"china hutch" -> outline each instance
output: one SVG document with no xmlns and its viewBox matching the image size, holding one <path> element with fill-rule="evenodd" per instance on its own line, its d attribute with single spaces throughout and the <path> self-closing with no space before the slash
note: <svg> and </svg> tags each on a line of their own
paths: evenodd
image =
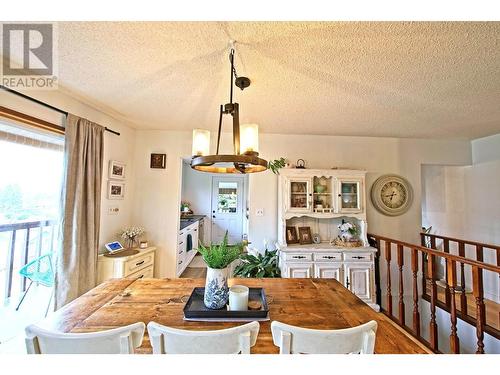
<svg viewBox="0 0 500 375">
<path fill-rule="evenodd" d="M 334 169 L 327 170 L 286 168 L 280 170 L 278 193 L 278 243 L 280 250 L 280 266 L 283 277 L 294 278 L 334 278 L 374 309 L 378 310 L 375 294 L 374 266 L 376 249 L 369 246 L 367 239 L 365 171 Z M 346 222 L 352 223 L 356 227 L 359 246 L 355 247 L 331 245 L 332 241 L 339 236 L 339 225 Z M 309 227 L 311 235 L 304 238 L 297 234 L 300 227 Z"/>
</svg>

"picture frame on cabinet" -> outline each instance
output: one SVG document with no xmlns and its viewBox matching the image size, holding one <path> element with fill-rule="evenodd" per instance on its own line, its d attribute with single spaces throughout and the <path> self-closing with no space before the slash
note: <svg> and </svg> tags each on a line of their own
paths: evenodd
<svg viewBox="0 0 500 375">
<path fill-rule="evenodd" d="M 299 243 L 299 239 L 297 233 L 296 227 L 292 226 L 287 226 L 286 229 L 286 243 L 289 244 L 295 244 Z"/>
<path fill-rule="evenodd" d="M 312 239 L 311 228 L 309 227 L 300 227 L 298 228 L 299 232 L 299 240 L 300 244 L 311 244 L 313 243 Z"/>
<path fill-rule="evenodd" d="M 116 200 L 119 199 L 124 199 L 124 193 L 125 183 L 121 182 L 118 182 L 109 180 L 108 183 L 108 199 Z"/>
<path fill-rule="evenodd" d="M 124 180 L 125 176 L 126 164 L 119 161 L 114 160 L 110 160 L 109 163 L 108 178 L 111 179 L 117 179 Z"/>
</svg>

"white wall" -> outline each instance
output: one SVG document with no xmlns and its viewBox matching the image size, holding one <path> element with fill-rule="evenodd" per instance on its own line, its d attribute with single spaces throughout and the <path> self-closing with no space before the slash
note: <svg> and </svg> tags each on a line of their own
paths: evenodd
<svg viewBox="0 0 500 375">
<path fill-rule="evenodd" d="M 446 166 L 426 166 L 422 168 L 423 178 L 422 182 L 425 198 L 422 202 L 423 225 L 433 225 L 433 233 L 480 242 L 500 245 L 500 135 L 472 140 L 472 165 L 458 167 Z M 500 284 L 497 276 L 489 272 L 485 272 L 484 277 L 485 298 L 500 302 Z M 484 261 L 489 263 L 496 264 L 496 256 L 493 250 L 484 249 Z M 467 256 L 475 259 L 475 248 L 467 245 L 466 252 Z M 466 269 L 466 283 L 470 289 L 471 277 L 470 269 Z M 452 253 L 457 253 L 456 246 L 450 246 Z"/>
<path fill-rule="evenodd" d="M 100 246 L 100 251 L 104 251 L 103 244 L 117 238 L 116 234 L 123 227 L 131 224 L 132 203 L 134 198 L 134 164 L 135 130 L 127 124 L 117 120 L 101 111 L 81 102 L 74 98 L 59 91 L 27 91 L 25 94 L 79 116 L 83 117 L 121 133 L 120 137 L 105 131 L 105 138 L 101 211 Z M 1 90 L 0 95 L 0 105 L 58 124 L 63 124 L 63 116 L 59 113 Z M 107 175 L 108 163 L 110 159 L 122 161 L 127 164 L 127 172 L 125 196 L 124 200 L 107 201 Z M 110 204 L 120 208 L 119 214 L 110 216 L 106 213 Z"/>
</svg>

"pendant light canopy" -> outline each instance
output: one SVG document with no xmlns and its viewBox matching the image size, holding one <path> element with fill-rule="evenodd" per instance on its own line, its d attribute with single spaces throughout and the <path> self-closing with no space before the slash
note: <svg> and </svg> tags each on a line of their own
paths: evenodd
<svg viewBox="0 0 500 375">
<path fill-rule="evenodd" d="M 250 80 L 246 77 L 238 77 L 234 65 L 234 49 L 231 48 L 229 56 L 231 67 L 231 71 L 230 102 L 220 106 L 219 125 L 218 130 L 216 154 L 211 156 L 209 152 L 210 146 L 210 133 L 208 130 L 196 129 L 193 132 L 192 155 L 191 167 L 196 170 L 214 173 L 225 173 L 229 174 L 234 173 L 253 173 L 267 170 L 268 164 L 266 160 L 259 158 L 258 149 L 258 124 L 244 124 L 240 126 L 239 119 L 239 103 L 233 103 L 233 78 L 236 78 L 235 85 L 242 90 L 250 85 Z M 234 154 L 219 155 L 219 150 L 223 116 L 226 115 L 232 115 L 233 125 L 233 142 Z"/>
</svg>

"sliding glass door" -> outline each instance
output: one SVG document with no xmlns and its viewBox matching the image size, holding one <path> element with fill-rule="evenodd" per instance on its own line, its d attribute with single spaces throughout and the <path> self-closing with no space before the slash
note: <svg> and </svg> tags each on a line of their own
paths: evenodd
<svg viewBox="0 0 500 375">
<path fill-rule="evenodd" d="M 0 295 L 2 322 L 0 326 L 1 335 L 0 342 L 8 340 L 10 335 L 17 333 L 17 325 L 23 324 L 14 319 L 5 319 L 5 314 L 13 314 L 27 288 L 32 286 L 17 314 L 44 316 L 53 289 L 50 277 L 50 263 L 59 246 L 60 240 L 59 234 L 61 190 L 63 175 L 63 159 L 64 137 L 59 134 L 29 126 L 0 116 Z M 31 284 L 31 280 L 28 276 L 36 273 L 45 279 Z M 25 268 L 28 263 L 32 263 L 31 267 Z"/>
</svg>

